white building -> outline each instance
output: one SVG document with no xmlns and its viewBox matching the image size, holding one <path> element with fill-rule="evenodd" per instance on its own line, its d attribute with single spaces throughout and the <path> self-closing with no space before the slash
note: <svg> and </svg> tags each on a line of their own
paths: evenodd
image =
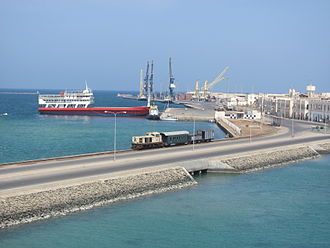
<svg viewBox="0 0 330 248">
<path fill-rule="evenodd" d="M 330 116 L 330 102 L 329 93 L 325 93 L 315 94 L 315 85 L 308 85 L 306 89 L 308 93 L 302 94 L 292 89 L 289 90 L 289 94 L 260 94 L 257 101 L 257 105 L 263 113 L 274 115 L 287 118 L 291 118 L 321 122 L 329 122 Z"/>
<path fill-rule="evenodd" d="M 248 110 L 246 111 L 216 111 L 215 114 L 215 119 L 223 118 L 228 119 L 261 119 L 261 112 L 256 110 Z"/>
<path fill-rule="evenodd" d="M 310 101 L 309 102 L 309 108 L 308 119 L 312 121 L 323 122 L 329 123 L 330 117 L 330 100 L 312 100 Z"/>
</svg>

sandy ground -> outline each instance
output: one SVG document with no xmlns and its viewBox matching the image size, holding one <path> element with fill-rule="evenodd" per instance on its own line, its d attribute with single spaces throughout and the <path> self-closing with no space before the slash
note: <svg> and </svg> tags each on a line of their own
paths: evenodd
<svg viewBox="0 0 330 248">
<path fill-rule="evenodd" d="M 229 119 L 228 120 L 230 121 L 240 128 L 241 128 L 243 134 L 239 137 L 250 137 L 248 136 L 255 137 L 264 136 L 268 135 L 272 135 L 278 133 L 280 129 L 281 128 L 262 123 L 260 121 L 250 120 Z"/>
</svg>

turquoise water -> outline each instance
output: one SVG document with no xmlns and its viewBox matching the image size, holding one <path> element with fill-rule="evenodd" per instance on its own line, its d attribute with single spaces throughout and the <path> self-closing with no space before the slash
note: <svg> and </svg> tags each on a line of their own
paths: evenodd
<svg viewBox="0 0 330 248">
<path fill-rule="evenodd" d="M 330 247 L 330 171 L 329 166 L 330 156 L 323 156 L 319 159 L 307 161 L 289 166 L 275 168 L 250 174 L 238 175 L 230 175 L 210 174 L 195 178 L 199 181 L 198 186 L 139 199 L 127 201 L 78 213 L 68 216 L 38 222 L 0 231 L 0 247 L 31 247 L 46 247 L 50 248 L 65 247 L 176 247 L 295 247 Z"/>
<path fill-rule="evenodd" d="M 114 149 L 114 117 L 84 116 L 71 116 L 39 115 L 37 111 L 37 95 L 0 94 L 0 113 L 7 113 L 10 115 L 0 117 L 0 163 L 12 162 L 35 159 L 79 154 L 109 151 Z M 117 150 L 123 150 L 130 149 L 131 141 L 131 137 L 135 135 L 143 135 L 149 131 L 172 131 L 185 130 L 193 132 L 193 124 L 188 122 L 176 122 L 154 121 L 147 120 L 143 117 L 129 118 L 121 118 L 117 117 Z M 146 104 L 144 102 L 140 102 L 133 100 L 123 99 L 116 97 L 117 92 L 105 91 L 95 91 L 95 106 L 133 106 Z M 216 130 L 215 137 L 219 139 L 224 137 L 223 133 L 214 123 L 196 122 L 196 129 L 212 129 Z M 159 109 L 164 110 L 165 106 L 159 103 Z M 50 91 L 50 93 L 55 93 L 59 91 Z M 182 107 L 180 104 L 175 107 Z"/>
</svg>

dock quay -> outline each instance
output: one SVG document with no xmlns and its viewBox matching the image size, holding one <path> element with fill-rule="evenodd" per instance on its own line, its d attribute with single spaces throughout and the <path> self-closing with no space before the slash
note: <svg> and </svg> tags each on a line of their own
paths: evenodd
<svg viewBox="0 0 330 248">
<path fill-rule="evenodd" d="M 129 94 L 117 94 L 117 98 L 118 97 L 126 99 L 139 100 L 141 99 L 138 98 L 138 96 L 136 96 Z M 157 98 L 153 98 L 151 99 L 154 103 L 155 102 L 167 103 L 168 101 L 168 100 Z M 140 100 L 143 101 L 145 102 L 147 100 Z M 181 103 L 176 103 L 179 104 Z"/>
<path fill-rule="evenodd" d="M 165 118 L 169 117 L 177 119 L 179 121 L 190 121 L 209 122 L 214 122 L 214 111 L 207 111 L 199 109 L 189 108 L 168 108 L 162 113 L 161 118 Z"/>
</svg>

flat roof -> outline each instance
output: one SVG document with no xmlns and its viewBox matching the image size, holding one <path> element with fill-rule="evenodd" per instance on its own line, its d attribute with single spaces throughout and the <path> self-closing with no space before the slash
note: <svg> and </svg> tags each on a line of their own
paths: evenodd
<svg viewBox="0 0 330 248">
<path fill-rule="evenodd" d="M 159 132 L 162 134 L 166 136 L 177 135 L 189 134 L 189 132 L 187 131 L 174 131 L 170 132 Z"/>
</svg>

